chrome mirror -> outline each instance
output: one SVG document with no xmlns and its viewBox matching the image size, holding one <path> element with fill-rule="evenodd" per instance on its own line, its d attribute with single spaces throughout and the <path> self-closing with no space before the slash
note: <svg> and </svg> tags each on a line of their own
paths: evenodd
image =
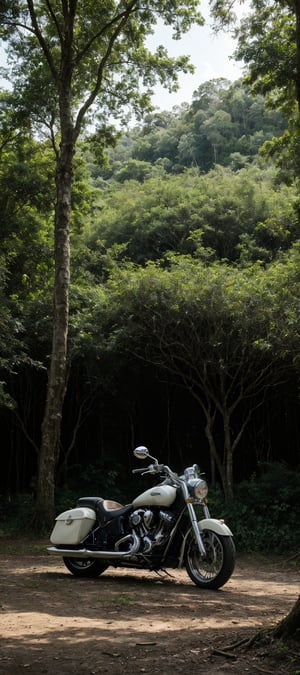
<svg viewBox="0 0 300 675">
<path fill-rule="evenodd" d="M 140 459 L 144 459 L 149 456 L 149 452 L 147 448 L 144 446 L 138 446 L 138 447 L 134 449 L 133 453 L 136 458 Z"/>
</svg>

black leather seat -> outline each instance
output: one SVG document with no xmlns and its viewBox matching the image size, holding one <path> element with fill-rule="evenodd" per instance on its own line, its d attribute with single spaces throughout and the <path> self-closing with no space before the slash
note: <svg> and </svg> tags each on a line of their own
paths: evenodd
<svg viewBox="0 0 300 675">
<path fill-rule="evenodd" d="M 77 506 L 82 507 L 86 507 L 94 509 L 97 513 L 97 510 L 99 503 L 103 501 L 103 499 L 99 497 L 82 497 L 77 500 Z"/>
<path fill-rule="evenodd" d="M 92 509 L 96 512 L 97 518 L 100 522 L 101 525 L 128 513 L 132 509 L 132 505 L 130 504 L 123 506 L 120 504 L 111 500 L 105 500 L 100 497 L 82 497 L 77 500 L 77 507 L 87 507 Z"/>
</svg>

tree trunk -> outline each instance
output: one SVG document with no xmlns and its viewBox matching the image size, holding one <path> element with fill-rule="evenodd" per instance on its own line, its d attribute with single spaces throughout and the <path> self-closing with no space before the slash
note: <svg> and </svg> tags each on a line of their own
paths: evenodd
<svg viewBox="0 0 300 675">
<path fill-rule="evenodd" d="M 55 270 L 52 348 L 47 390 L 46 402 L 42 427 L 42 439 L 39 458 L 36 504 L 34 523 L 36 530 L 50 529 L 53 522 L 55 506 L 55 471 L 59 455 L 62 411 L 66 387 L 68 322 L 69 308 L 70 258 L 70 244 L 69 240 L 70 224 L 73 169 L 73 160 L 75 145 L 72 126 L 67 108 L 64 112 L 62 124 L 62 137 L 60 149 L 57 159 L 57 165 L 56 186 L 57 192 L 55 222 Z"/>
<path fill-rule="evenodd" d="M 300 595 L 298 599 L 287 616 L 277 625 L 273 633 L 273 637 L 276 639 L 280 639 L 284 640 L 289 639 L 297 639 L 299 642 L 300 636 Z"/>
</svg>

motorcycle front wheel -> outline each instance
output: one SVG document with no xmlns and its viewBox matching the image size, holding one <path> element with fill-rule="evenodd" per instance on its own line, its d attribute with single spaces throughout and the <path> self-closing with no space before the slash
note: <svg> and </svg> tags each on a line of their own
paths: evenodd
<svg viewBox="0 0 300 675">
<path fill-rule="evenodd" d="M 208 589 L 217 589 L 224 585 L 232 575 L 235 564 L 235 546 L 232 537 L 219 535 L 210 530 L 204 530 L 201 534 L 203 543 L 206 551 L 206 557 L 202 557 L 197 544 L 194 538 L 191 539 L 187 549 L 185 564 L 188 575 L 197 586 Z"/>
<path fill-rule="evenodd" d="M 74 576 L 81 577 L 97 577 L 101 574 L 108 568 L 108 564 L 103 561 L 92 558 L 87 558 L 63 557 L 64 564 L 67 568 Z"/>
</svg>

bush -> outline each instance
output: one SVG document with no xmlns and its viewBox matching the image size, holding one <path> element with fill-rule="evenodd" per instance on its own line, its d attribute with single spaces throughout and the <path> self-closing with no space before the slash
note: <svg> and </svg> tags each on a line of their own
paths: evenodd
<svg viewBox="0 0 300 675">
<path fill-rule="evenodd" d="M 222 494 L 219 488 L 210 494 L 210 507 L 212 516 L 223 517 L 233 532 L 238 550 L 246 552 L 283 553 L 297 551 L 299 547 L 300 533 L 300 490 L 299 471 L 294 471 L 281 464 L 261 464 L 258 475 L 254 475 L 250 481 L 244 481 L 237 486 L 233 503 L 229 506 L 225 506 Z"/>
<path fill-rule="evenodd" d="M 0 518 L 1 522 L 0 535 L 9 536 L 19 534 L 25 535 L 31 533 L 31 526 L 34 510 L 34 500 L 32 494 L 22 493 L 10 497 L 0 496 Z"/>
<path fill-rule="evenodd" d="M 56 508 L 58 512 L 65 510 L 75 505 L 78 497 L 89 496 L 98 496 L 115 500 L 125 504 L 132 500 L 135 494 L 132 482 L 122 465 L 112 464 L 106 461 L 101 461 L 94 464 L 90 464 L 86 466 L 78 465 L 74 465 L 68 468 L 65 477 L 63 487 L 57 489 L 56 500 Z"/>
</svg>

